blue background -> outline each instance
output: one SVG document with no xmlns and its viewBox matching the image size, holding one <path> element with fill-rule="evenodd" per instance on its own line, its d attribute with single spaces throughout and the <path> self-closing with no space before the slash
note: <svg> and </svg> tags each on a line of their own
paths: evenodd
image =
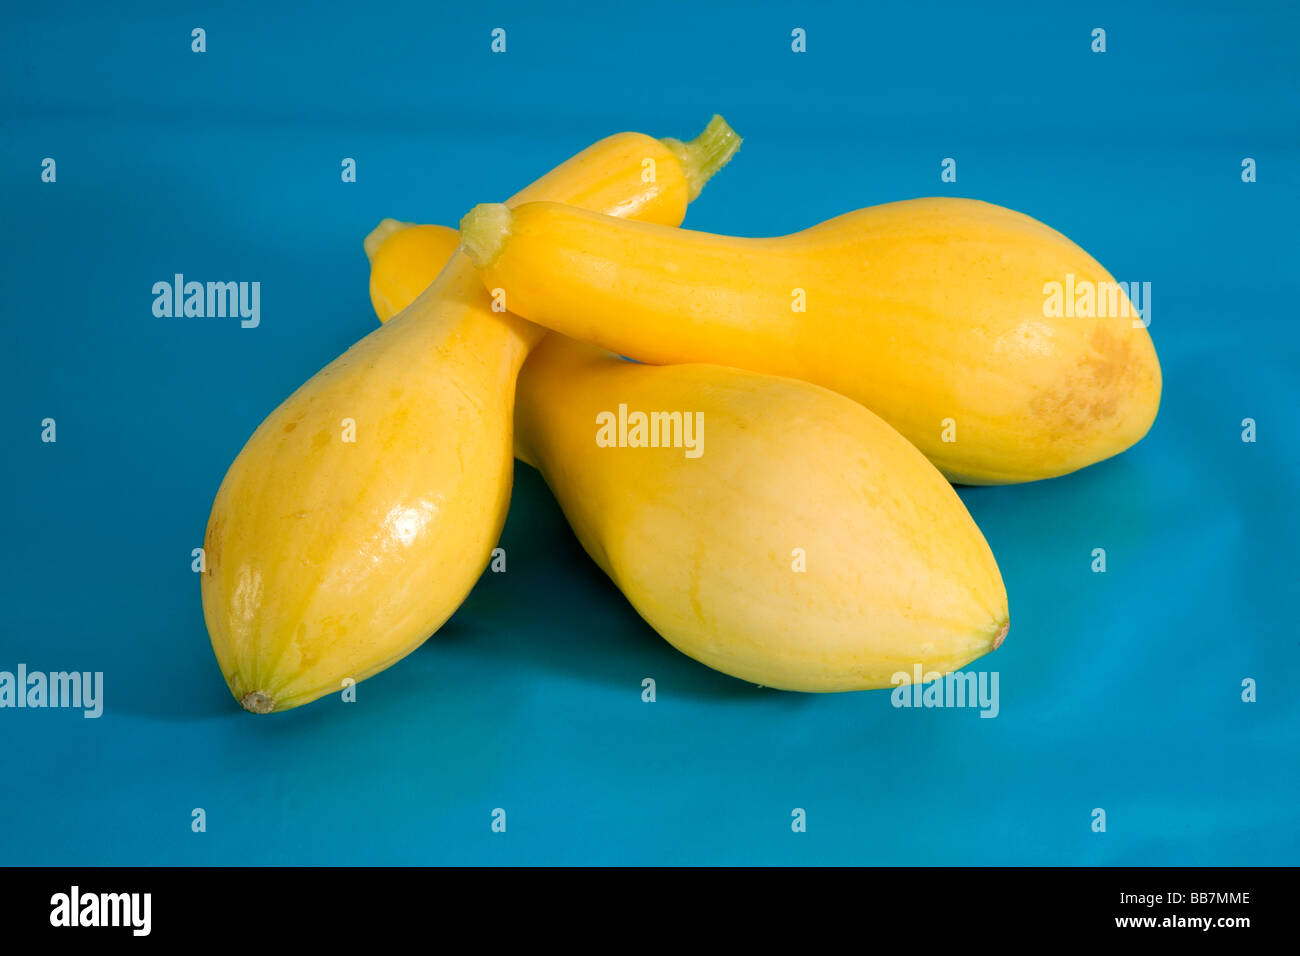
<svg viewBox="0 0 1300 956">
<path fill-rule="evenodd" d="M 74 711 L 0 710 L 0 864 L 566 863 L 1297 864 L 1297 426 L 1298 22 L 1291 4 L 1003 4 L 991 12 L 942 4 L 633 3 L 620 10 L 551 3 L 306 5 L 28 4 L 9 10 L 0 43 L 0 268 L 4 277 L 2 669 L 104 671 L 106 712 L 98 721 Z M 1001 712 L 894 710 L 887 692 L 811 696 L 757 689 L 693 663 L 655 636 L 579 549 L 537 473 L 521 465 L 507 533 L 508 574 L 488 574 L 444 630 L 404 662 L 359 687 L 355 705 L 332 698 L 274 718 L 249 717 L 230 698 L 208 645 L 191 560 L 223 471 L 264 414 L 373 325 L 361 239 L 382 216 L 453 224 L 474 202 L 499 200 L 596 139 L 623 128 L 688 138 L 717 110 L 747 138 L 742 152 L 690 210 L 692 227 L 750 235 L 786 233 L 857 207 L 920 195 L 961 194 L 1015 207 L 1066 232 L 1123 279 L 1153 282 L 1152 327 L 1166 381 L 1161 413 L 1149 438 L 1123 456 L 1057 481 L 960 492 L 997 554 L 1012 603 L 1012 632 L 1003 648 L 974 666 L 1000 672 Z M 153 317 L 151 285 L 172 276 L 262 282 L 262 323 Z M 958 159 L 958 183 L 940 183 L 941 158 Z M 491 54 L 489 31 L 507 28 L 508 53 Z M 808 53 L 790 52 L 791 28 L 807 29 Z M 341 158 L 357 158 L 358 182 L 340 182 Z M 44 417 L 58 420 L 58 444 L 39 441 Z M 508 833 L 489 831 L 494 807 L 508 809 Z M 1090 572 L 1092 548 L 1107 549 L 1108 573 Z M 1107 53 L 1090 52 L 1092 27 L 1107 29 Z M 1258 703 L 1240 702 L 1245 677 L 1259 681 Z M 1240 441 L 1244 417 L 1258 420 L 1258 443 Z M 1258 160 L 1258 183 L 1240 181 L 1245 156 Z M 194 26 L 207 29 L 207 53 L 190 52 Z M 190 832 L 192 808 L 207 810 L 207 833 Z M 1107 809 L 1107 833 L 1090 831 L 1092 808 Z M 793 807 L 807 809 L 808 832 L 791 832 Z M 57 183 L 39 180 L 45 156 L 57 159 Z M 640 701 L 645 676 L 657 680 L 658 702 Z"/>
</svg>

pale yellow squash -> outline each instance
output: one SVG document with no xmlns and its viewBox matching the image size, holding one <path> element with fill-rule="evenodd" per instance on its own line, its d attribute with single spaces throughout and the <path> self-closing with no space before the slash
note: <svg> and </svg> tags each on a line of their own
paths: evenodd
<svg viewBox="0 0 1300 956">
<path fill-rule="evenodd" d="M 625 362 L 598 349 L 550 334 L 523 365 L 516 408 L 516 454 L 541 470 L 583 546 L 652 627 L 683 652 L 715 669 L 764 686 L 803 691 L 851 691 L 911 682 L 918 666 L 923 675 L 953 671 L 1001 644 L 1009 625 L 1006 593 L 992 553 L 955 492 L 918 451 L 874 414 L 842 396 L 804 382 L 711 365 L 648 366 Z M 455 244 L 456 232 L 439 226 L 421 226 L 382 234 L 372 246 L 371 288 L 377 299 L 397 305 L 433 273 Z M 636 433 L 637 412 L 658 425 L 654 435 Z M 619 447 L 620 405 L 632 426 Z M 630 447 L 643 436 L 661 447 Z"/>
<path fill-rule="evenodd" d="M 205 537 L 206 571 L 201 575 L 203 608 L 214 651 L 233 694 L 250 712 L 265 713 L 295 707 L 372 675 L 409 653 L 435 631 L 463 601 L 489 559 L 502 527 L 510 494 L 513 403 L 517 371 L 542 331 L 508 314 L 496 313 L 464 256 L 455 256 L 435 282 L 400 314 L 362 340 L 300 387 L 261 424 L 232 464 L 216 496 Z M 511 200 L 554 199 L 663 223 L 678 223 L 706 178 L 724 163 L 740 142 L 718 117 L 691 145 L 629 133 L 606 138 L 568 161 Z M 654 163 L 655 177 L 646 177 L 647 160 Z"/>
<path fill-rule="evenodd" d="M 565 334 L 650 363 L 711 362 L 795 377 L 829 387 L 873 409 L 921 449 L 952 481 L 980 484 L 1019 482 L 1061 475 L 1117 454 L 1144 437 L 1155 418 L 1161 389 L 1160 367 L 1144 322 L 1104 268 L 1065 236 L 1027 216 L 994 205 L 965 199 L 934 198 L 893 203 L 850 213 L 793 235 L 767 239 L 742 239 L 619 220 L 553 203 L 477 207 L 462 223 L 462 239 L 489 287 L 503 289 L 511 312 Z"/>
<path fill-rule="evenodd" d="M 914 671 L 948 673 L 999 646 L 1009 629 L 1007 594 L 991 551 L 951 485 L 915 447 L 865 407 L 827 389 L 796 380 L 713 365 L 643 366 L 561 337 L 548 336 L 522 369 L 517 410 L 517 453 L 541 470 L 582 545 L 652 627 L 679 650 L 717 670 L 764 686 L 803 691 L 851 691 L 911 682 Z M 659 447 L 631 447 L 638 437 L 652 442 L 657 421 Z M 638 412 L 647 415 L 647 435 L 635 434 Z M 619 418 L 630 420 L 624 447 Z"/>
</svg>

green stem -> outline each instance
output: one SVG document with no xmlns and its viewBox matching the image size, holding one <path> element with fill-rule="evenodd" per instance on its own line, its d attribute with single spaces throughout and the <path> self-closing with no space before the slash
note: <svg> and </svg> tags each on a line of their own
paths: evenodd
<svg viewBox="0 0 1300 956">
<path fill-rule="evenodd" d="M 485 203 L 473 207 L 460 222 L 461 246 L 477 269 L 492 265 L 509 235 L 512 216 L 509 209 L 504 204 Z"/>
<path fill-rule="evenodd" d="M 687 144 L 672 138 L 661 139 L 662 143 L 672 151 L 682 165 L 690 191 L 689 200 L 694 201 L 712 176 L 725 166 L 740 147 L 743 140 L 727 123 L 721 115 L 715 114 L 702 133 Z"/>
</svg>

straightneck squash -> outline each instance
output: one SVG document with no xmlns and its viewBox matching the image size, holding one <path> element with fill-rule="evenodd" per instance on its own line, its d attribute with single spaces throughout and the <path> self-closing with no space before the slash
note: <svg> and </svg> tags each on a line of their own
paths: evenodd
<svg viewBox="0 0 1300 956">
<path fill-rule="evenodd" d="M 513 406 L 517 370 L 544 332 L 511 315 L 495 311 L 465 256 L 457 254 L 410 306 L 320 371 L 266 418 L 240 452 L 217 492 L 206 533 L 201 599 L 214 650 L 232 693 L 249 712 L 264 713 L 295 707 L 380 671 L 413 650 L 452 615 L 487 564 L 503 524 L 510 492 Z M 550 199 L 676 225 L 706 179 L 730 157 L 740 142 L 718 116 L 691 144 L 625 132 L 596 143 L 514 197 L 513 202 Z"/>
<path fill-rule="evenodd" d="M 627 362 L 596 348 L 550 334 L 528 359 L 520 376 L 516 409 L 516 455 L 541 471 L 585 549 L 651 626 L 681 651 L 715 669 L 765 686 L 800 691 L 851 691 L 912 681 L 917 666 L 923 674 L 951 672 L 1001 644 L 1009 626 L 1006 591 L 988 545 L 952 488 L 918 451 L 873 413 L 844 397 L 805 382 L 711 365 L 650 366 Z M 456 244 L 456 232 L 440 226 L 381 227 L 366 245 L 372 256 L 371 288 L 377 299 L 397 306 L 437 269 Z"/>
<path fill-rule="evenodd" d="M 975 484 L 1013 483 L 1062 475 L 1121 452 L 1145 436 L 1157 413 L 1161 374 L 1145 320 L 1103 267 L 1065 236 L 1027 216 L 990 204 L 965 199 L 931 198 L 892 203 L 853 212 L 787 237 L 761 239 L 733 238 L 644 223 L 628 223 L 554 203 L 479 206 L 462 221 L 461 239 L 488 286 L 503 289 L 511 311 L 556 331 L 649 363 L 712 362 L 800 378 L 832 389 L 865 404 L 909 438 L 953 481 Z"/>
</svg>

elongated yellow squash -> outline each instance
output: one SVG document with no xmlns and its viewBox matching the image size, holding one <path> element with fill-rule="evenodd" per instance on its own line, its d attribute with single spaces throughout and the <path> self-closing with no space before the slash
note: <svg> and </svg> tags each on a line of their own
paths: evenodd
<svg viewBox="0 0 1300 956">
<path fill-rule="evenodd" d="M 1000 645 L 1009 627 L 1007 597 L 994 557 L 953 488 L 922 454 L 876 415 L 846 397 L 806 382 L 712 365 L 643 366 L 567 339 L 548 336 L 522 369 L 516 420 L 518 454 L 541 470 L 583 546 L 649 624 L 679 650 L 717 670 L 764 686 L 801 691 L 850 691 L 910 682 L 918 664 L 923 673 L 952 671 Z"/>
<path fill-rule="evenodd" d="M 493 307 L 465 257 L 456 255 L 430 287 L 390 322 L 371 333 L 299 388 L 261 424 L 232 464 L 216 496 L 205 537 L 206 570 L 201 577 L 204 614 L 216 656 L 234 696 L 253 713 L 293 708 L 386 668 L 421 644 L 458 607 L 487 563 L 504 521 L 510 491 L 513 404 L 517 371 L 543 331 Z M 511 201 L 552 198 L 663 223 L 678 223 L 705 180 L 730 157 L 739 142 L 720 117 L 690 145 L 626 132 L 603 140 L 564 163 Z M 646 177 L 647 160 L 654 163 L 655 177 Z"/>
<path fill-rule="evenodd" d="M 870 407 L 920 448 L 951 480 L 974 484 L 1010 483 L 1058 476 L 1119 453 L 1144 437 L 1155 417 L 1161 389 L 1160 369 L 1145 323 L 1103 267 L 1063 235 L 1027 216 L 994 205 L 965 199 L 930 198 L 871 207 L 782 238 L 741 239 L 618 220 L 552 203 L 477 206 L 462 223 L 462 240 L 489 287 L 503 288 L 510 311 L 562 333 L 650 363 L 712 362 L 796 377 L 831 388 Z"/>
<path fill-rule="evenodd" d="M 584 547 L 652 627 L 682 652 L 718 670 L 765 686 L 802 691 L 847 691 L 910 683 L 918 666 L 923 674 L 951 672 L 999 645 L 1009 629 L 1007 596 L 992 553 L 953 489 L 919 452 L 877 416 L 843 396 L 800 381 L 709 365 L 648 366 L 631 363 L 557 335 L 549 335 L 526 361 L 519 381 L 515 435 L 517 456 L 540 469 Z M 457 241 L 453 229 L 420 226 L 381 236 L 372 249 L 371 286 L 376 298 L 396 306 L 436 270 Z"/>
</svg>

